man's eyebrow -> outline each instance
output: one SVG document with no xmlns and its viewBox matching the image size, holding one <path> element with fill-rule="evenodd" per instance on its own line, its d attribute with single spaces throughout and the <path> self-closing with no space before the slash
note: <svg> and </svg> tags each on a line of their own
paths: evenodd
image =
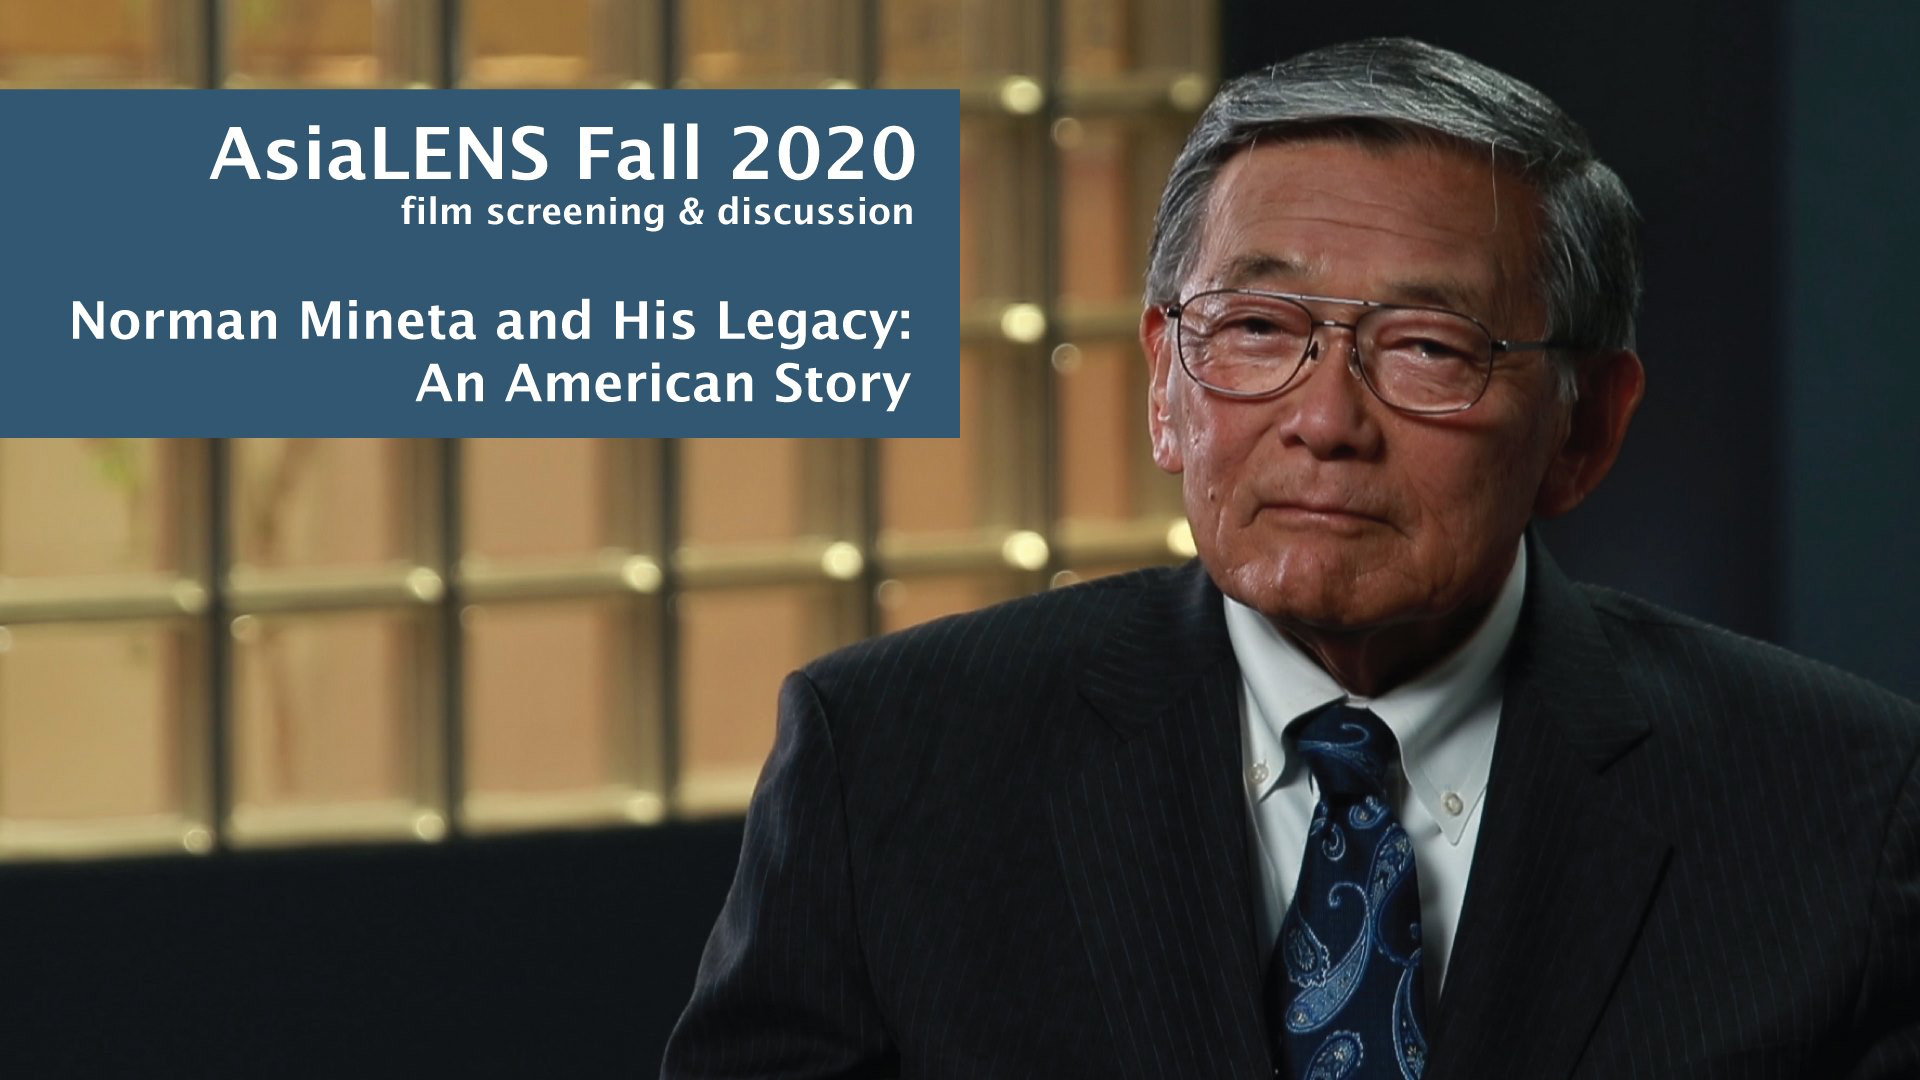
<svg viewBox="0 0 1920 1080">
<path fill-rule="evenodd" d="M 1239 288 L 1275 277 L 1302 278 L 1311 276 L 1311 269 L 1299 260 L 1264 253 L 1256 252 L 1239 255 L 1228 262 L 1220 279 L 1222 287 Z"/>
<path fill-rule="evenodd" d="M 1480 291 L 1458 280 L 1446 277 L 1422 277 L 1390 281 L 1381 294 L 1355 298 L 1391 303 L 1438 307 L 1480 316 L 1485 314 Z M 1258 287 L 1275 279 L 1291 279 L 1291 284 L 1312 289 L 1306 282 L 1316 276 L 1317 267 L 1298 259 L 1260 252 L 1237 255 L 1227 263 L 1219 279 L 1219 287 L 1232 288 Z"/>
<path fill-rule="evenodd" d="M 1413 279 L 1388 283 L 1385 296 L 1377 298 L 1393 302 L 1438 307 L 1481 317 L 1487 316 L 1479 291 L 1459 281 L 1442 279 Z"/>
</svg>

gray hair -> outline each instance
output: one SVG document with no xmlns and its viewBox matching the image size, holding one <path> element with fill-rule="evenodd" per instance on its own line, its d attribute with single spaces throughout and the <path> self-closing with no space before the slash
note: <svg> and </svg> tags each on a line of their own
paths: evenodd
<svg viewBox="0 0 1920 1080">
<path fill-rule="evenodd" d="M 1202 115 L 1173 166 L 1156 218 L 1146 282 L 1146 303 L 1171 303 L 1194 266 L 1212 183 L 1226 161 L 1256 140 L 1335 135 L 1378 144 L 1434 138 L 1486 149 L 1531 185 L 1543 216 L 1533 274 L 1548 313 L 1547 336 L 1587 350 L 1633 349 L 1641 286 L 1638 215 L 1619 177 L 1595 157 L 1586 132 L 1538 89 L 1456 53 L 1407 38 L 1381 38 L 1340 44 L 1312 51 L 1234 80 L 1223 86 Z M 1560 362 L 1563 395 L 1571 400 L 1573 370 Z"/>
</svg>

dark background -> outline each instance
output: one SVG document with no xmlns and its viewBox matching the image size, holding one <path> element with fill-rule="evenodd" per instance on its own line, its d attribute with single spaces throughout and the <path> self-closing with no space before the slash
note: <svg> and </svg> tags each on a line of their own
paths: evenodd
<svg viewBox="0 0 1920 1080">
<path fill-rule="evenodd" d="M 1920 237 L 1920 75 L 1905 53 L 1920 36 L 1920 7 L 1896 0 L 1817 4 L 1812 0 L 1619 0 L 1605 5 L 1496 1 L 1472 5 L 1376 0 L 1345 8 L 1238 1 L 1223 7 L 1223 72 L 1233 74 L 1325 42 L 1402 32 L 1458 49 L 1538 85 L 1588 126 L 1601 153 L 1623 176 L 1646 217 L 1648 295 L 1641 337 L 1650 390 L 1619 468 L 1586 507 L 1546 530 L 1552 549 L 1576 574 L 1832 661 L 1920 697 L 1913 630 L 1920 603 L 1916 508 L 1920 508 L 1920 431 L 1907 415 L 1920 393 L 1920 322 L 1913 296 Z M 737 821 L 390 848 L 363 847 L 3 869 L 0 886 L 0 1074 L 12 1077 L 563 1077 L 652 1075 L 732 871 L 741 834 Z"/>
</svg>

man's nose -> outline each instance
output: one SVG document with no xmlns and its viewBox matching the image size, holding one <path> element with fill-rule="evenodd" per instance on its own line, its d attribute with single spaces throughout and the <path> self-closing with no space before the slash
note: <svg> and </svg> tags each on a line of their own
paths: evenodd
<svg viewBox="0 0 1920 1080">
<path fill-rule="evenodd" d="M 1304 368 L 1293 386 L 1280 396 L 1283 412 L 1279 426 L 1280 436 L 1289 444 L 1298 443 L 1319 459 L 1370 458 L 1379 452 L 1381 435 L 1375 408 L 1382 407 L 1365 383 L 1360 366 L 1357 340 L 1349 326 L 1336 323 L 1318 327 L 1308 349 Z"/>
</svg>

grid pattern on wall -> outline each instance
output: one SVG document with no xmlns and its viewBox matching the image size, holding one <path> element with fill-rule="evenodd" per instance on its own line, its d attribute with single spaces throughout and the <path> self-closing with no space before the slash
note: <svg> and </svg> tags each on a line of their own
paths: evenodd
<svg viewBox="0 0 1920 1080">
<path fill-rule="evenodd" d="M 1180 140 L 1213 87 L 1213 5 L 1161 0 L 215 0 L 0 0 L 0 86 L 959 87 L 962 105 L 962 437 L 952 440 L 0 440 L 0 858 L 231 848 L 344 839 L 441 839 L 505 829 L 668 820 L 740 812 L 771 738 L 779 677 L 812 655 L 862 636 L 1102 573 L 1191 555 L 1175 484 L 1151 467 L 1135 333 L 1141 265 L 1155 198 Z M 31 253 L 12 252 L 9 272 L 31 272 Z"/>
</svg>

